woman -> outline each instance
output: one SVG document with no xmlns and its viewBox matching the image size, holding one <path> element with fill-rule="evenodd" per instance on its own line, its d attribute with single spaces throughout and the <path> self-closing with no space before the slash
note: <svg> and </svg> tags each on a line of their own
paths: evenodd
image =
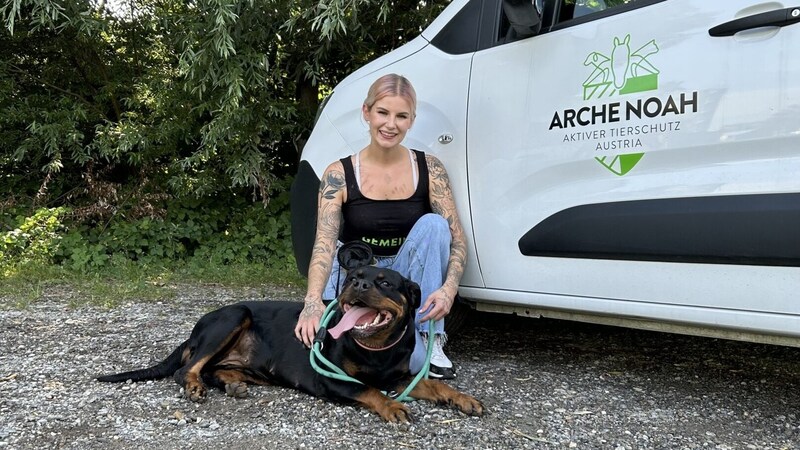
<svg viewBox="0 0 800 450">
<path fill-rule="evenodd" d="M 447 174 L 441 162 L 434 156 L 408 149 L 401 144 L 415 120 L 416 94 L 410 82 L 400 75 L 388 74 L 373 83 L 362 106 L 362 115 L 369 128 L 370 144 L 356 154 L 334 162 L 328 166 L 323 175 L 320 188 L 316 237 L 312 252 L 305 305 L 295 329 L 296 336 L 307 346 L 311 346 L 325 308 L 321 299 L 332 299 L 337 296 L 345 276 L 334 256 L 339 244 L 353 240 L 363 240 L 372 247 L 377 266 L 390 268 L 419 283 L 423 302 L 417 312 L 417 329 L 423 332 L 423 341 L 427 339 L 427 320 L 436 319 L 434 349 L 429 376 L 440 378 L 453 378 L 455 374 L 452 364 L 442 351 L 445 340 L 443 318 L 450 312 L 463 271 L 466 257 L 466 244 Z M 411 363 L 413 373 L 420 369 L 426 343 L 418 342 Z"/>
</svg>

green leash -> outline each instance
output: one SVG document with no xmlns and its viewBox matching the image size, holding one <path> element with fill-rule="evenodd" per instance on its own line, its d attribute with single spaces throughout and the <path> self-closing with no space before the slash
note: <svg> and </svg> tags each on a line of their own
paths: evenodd
<svg viewBox="0 0 800 450">
<path fill-rule="evenodd" d="M 315 370 L 322 375 L 339 380 L 352 382 L 363 384 L 363 382 L 348 375 L 340 368 L 324 357 L 321 352 L 322 346 L 327 330 L 327 326 L 333 316 L 335 308 L 338 302 L 335 300 L 329 304 L 324 313 L 320 323 L 320 327 L 314 340 L 310 354 L 310 363 Z M 409 394 L 422 378 L 428 378 L 429 365 L 432 354 L 434 339 L 429 338 L 428 341 L 426 358 L 423 367 L 405 390 L 395 398 L 399 401 L 411 401 L 415 400 Z M 433 326 L 436 320 L 430 320 L 428 324 L 428 329 L 429 337 L 433 335 Z M 318 358 L 327 368 L 323 368 L 317 363 Z"/>
</svg>

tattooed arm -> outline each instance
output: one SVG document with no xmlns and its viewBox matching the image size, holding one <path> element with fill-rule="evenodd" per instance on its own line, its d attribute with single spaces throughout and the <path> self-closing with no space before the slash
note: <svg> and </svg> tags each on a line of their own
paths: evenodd
<svg viewBox="0 0 800 450">
<path fill-rule="evenodd" d="M 426 154 L 426 159 L 429 171 L 430 187 L 430 201 L 433 212 L 445 218 L 448 222 L 451 234 L 451 246 L 446 276 L 443 286 L 424 300 L 421 310 L 426 310 L 432 302 L 434 305 L 422 320 L 434 319 L 439 320 L 448 314 L 453 304 L 464 269 L 466 261 L 466 240 L 457 211 L 448 175 L 441 161 L 434 156 Z"/>
<path fill-rule="evenodd" d="M 342 218 L 341 210 L 345 197 L 345 180 L 343 167 L 340 161 L 336 161 L 329 166 L 323 174 L 319 192 L 317 216 L 317 230 L 310 263 L 308 277 L 308 287 L 304 306 L 295 329 L 296 337 L 302 341 L 306 346 L 311 347 L 314 338 L 319 328 L 320 321 L 325 308 L 322 299 L 323 292 L 329 278 Z"/>
</svg>

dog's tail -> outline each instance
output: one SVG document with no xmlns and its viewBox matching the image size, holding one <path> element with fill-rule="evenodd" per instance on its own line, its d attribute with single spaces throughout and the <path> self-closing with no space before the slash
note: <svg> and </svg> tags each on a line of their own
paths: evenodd
<svg viewBox="0 0 800 450">
<path fill-rule="evenodd" d="M 128 380 L 137 381 L 162 379 L 171 376 L 180 368 L 184 350 L 188 344 L 187 340 L 180 345 L 165 359 L 154 366 L 147 368 L 97 377 L 97 380 L 103 382 L 123 382 Z"/>
</svg>

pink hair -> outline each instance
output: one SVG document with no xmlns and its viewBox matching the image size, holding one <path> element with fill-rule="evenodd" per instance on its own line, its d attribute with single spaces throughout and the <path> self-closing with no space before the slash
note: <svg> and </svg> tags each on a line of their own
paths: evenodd
<svg viewBox="0 0 800 450">
<path fill-rule="evenodd" d="M 371 110 L 372 106 L 379 100 L 388 96 L 399 96 L 405 98 L 409 103 L 411 107 L 413 116 L 415 115 L 416 107 L 416 92 L 408 79 L 401 75 L 395 74 L 387 74 L 377 79 L 370 87 L 366 98 L 363 103 L 367 108 L 367 110 Z"/>
</svg>

